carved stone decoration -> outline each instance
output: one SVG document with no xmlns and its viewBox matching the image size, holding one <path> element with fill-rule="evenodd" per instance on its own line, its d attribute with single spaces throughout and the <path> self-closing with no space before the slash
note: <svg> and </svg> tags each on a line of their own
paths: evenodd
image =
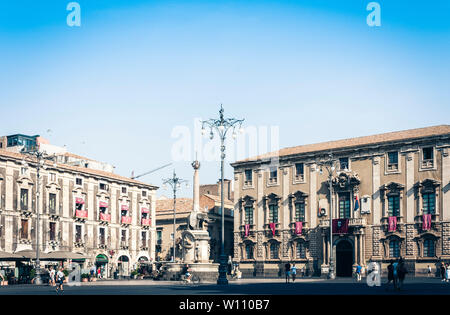
<svg viewBox="0 0 450 315">
<path fill-rule="evenodd" d="M 354 189 L 359 185 L 361 181 L 357 173 L 348 171 L 340 171 L 337 176 L 333 178 L 332 183 L 335 189 L 347 189 L 351 187 Z"/>
<path fill-rule="evenodd" d="M 257 257 L 263 257 L 263 232 L 258 232 L 257 235 Z"/>
<path fill-rule="evenodd" d="M 239 251 L 240 237 L 239 232 L 235 232 L 234 235 L 234 256 L 236 259 L 240 259 Z"/>
<path fill-rule="evenodd" d="M 406 225 L 406 254 L 407 256 L 411 256 L 414 255 L 414 226 L 413 224 L 410 224 Z"/>
<path fill-rule="evenodd" d="M 289 231 L 283 231 L 283 257 L 289 257 Z"/>
<path fill-rule="evenodd" d="M 450 255 L 450 223 L 448 222 L 444 222 L 446 223 L 442 223 L 442 254 L 445 255 Z"/>
<path fill-rule="evenodd" d="M 373 255 L 376 256 L 380 256 L 380 227 L 376 226 L 374 226 L 373 229 L 373 241 L 372 239 L 373 245 Z"/>
</svg>

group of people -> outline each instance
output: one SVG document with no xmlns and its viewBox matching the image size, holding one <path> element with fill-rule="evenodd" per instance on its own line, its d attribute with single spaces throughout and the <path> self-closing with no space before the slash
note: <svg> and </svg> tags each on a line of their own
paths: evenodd
<svg viewBox="0 0 450 315">
<path fill-rule="evenodd" d="M 441 281 L 449 282 L 450 280 L 450 267 L 449 263 L 445 263 L 441 262 L 440 269 Z M 431 267 L 429 267 L 429 270 L 431 270 Z"/>
<path fill-rule="evenodd" d="M 397 261 L 391 260 L 391 261 L 387 268 L 388 272 L 388 281 L 386 285 L 386 290 L 388 290 L 391 282 L 393 283 L 394 289 L 395 290 L 401 290 L 405 277 L 408 272 L 404 261 L 402 257 Z"/>
<path fill-rule="evenodd" d="M 49 271 L 49 284 L 54 287 L 56 286 L 56 289 L 55 287 L 56 292 L 61 291 L 61 292 L 64 291 L 63 284 L 65 279 L 65 275 L 61 266 L 58 271 L 57 271 L 50 266 Z"/>
<path fill-rule="evenodd" d="M 285 266 L 285 271 L 286 283 L 289 283 L 291 276 L 292 278 L 292 282 L 296 282 L 295 281 L 297 274 L 297 268 L 293 262 L 292 267 L 290 263 L 286 263 Z M 305 274 L 305 267 L 302 267 L 301 271 L 303 278 Z"/>
</svg>

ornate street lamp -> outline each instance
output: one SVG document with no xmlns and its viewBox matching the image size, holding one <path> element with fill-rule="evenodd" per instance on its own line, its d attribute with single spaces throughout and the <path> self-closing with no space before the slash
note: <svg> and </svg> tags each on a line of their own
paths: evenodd
<svg viewBox="0 0 450 315">
<path fill-rule="evenodd" d="M 224 170 L 225 148 L 225 141 L 228 130 L 232 129 L 233 133 L 232 135 L 234 139 L 237 137 L 236 129 L 239 125 L 239 131 L 243 134 L 242 122 L 243 124 L 244 119 L 240 120 L 232 118 L 224 118 L 224 110 L 221 103 L 221 108 L 219 112 L 219 119 L 211 119 L 202 121 L 202 134 L 205 135 L 206 131 L 205 127 L 209 128 L 210 132 L 210 139 L 212 140 L 214 137 L 214 131 L 216 131 L 220 138 L 221 142 L 221 208 L 222 222 L 221 226 L 222 230 L 221 237 L 221 252 L 219 260 L 220 263 L 219 268 L 219 276 L 217 282 L 219 284 L 228 284 L 227 275 L 227 258 L 224 251 Z"/>
<path fill-rule="evenodd" d="M 332 196 L 333 192 L 332 183 L 333 175 L 336 169 L 336 166 L 338 162 L 336 159 L 333 159 L 333 155 L 331 152 L 328 156 L 329 158 L 328 160 L 317 163 L 320 168 L 320 174 L 324 173 L 323 172 L 323 168 L 324 166 L 328 173 L 328 177 L 330 197 L 329 201 L 330 207 L 329 215 L 330 221 L 329 225 L 330 227 L 330 261 L 329 259 L 330 264 L 328 276 L 329 279 L 335 279 L 334 267 L 333 246 L 333 233 L 332 229 L 333 211 Z"/>
<path fill-rule="evenodd" d="M 40 267 L 40 228 L 40 212 L 39 208 L 40 190 L 40 169 L 43 168 L 44 170 L 48 167 L 44 164 L 46 160 L 52 160 L 54 163 L 54 167 L 56 167 L 56 163 L 55 161 L 56 155 L 49 155 L 44 151 L 40 151 L 39 148 L 27 149 L 24 147 L 21 151 L 21 153 L 29 157 L 29 163 L 36 163 L 37 178 L 36 193 L 36 263 L 36 273 L 35 284 L 42 284 L 41 274 Z M 27 165 L 24 159 L 23 164 Z"/>
<path fill-rule="evenodd" d="M 181 184 L 185 183 L 187 188 L 188 186 L 188 182 L 189 181 L 178 178 L 174 170 L 172 178 L 164 179 L 163 180 L 163 188 L 166 189 L 168 183 L 172 188 L 173 190 L 173 205 L 174 211 L 173 232 L 173 256 L 172 261 L 175 262 L 176 254 L 176 195 L 177 189 L 181 188 Z"/>
</svg>

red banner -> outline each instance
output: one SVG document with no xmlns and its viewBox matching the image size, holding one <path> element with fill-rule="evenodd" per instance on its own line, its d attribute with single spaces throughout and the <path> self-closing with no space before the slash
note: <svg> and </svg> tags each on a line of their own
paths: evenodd
<svg viewBox="0 0 450 315">
<path fill-rule="evenodd" d="M 105 221 L 109 222 L 111 218 L 111 215 L 109 214 L 107 214 L 100 212 L 100 219 L 101 221 Z"/>
<path fill-rule="evenodd" d="M 133 219 L 129 216 L 122 216 L 121 219 L 121 223 L 124 224 L 131 224 L 131 219 Z"/>
<path fill-rule="evenodd" d="M 388 223 L 388 231 L 391 232 L 396 231 L 397 223 L 397 217 L 395 216 L 390 216 L 388 220 L 389 220 Z"/>
<path fill-rule="evenodd" d="M 275 235 L 276 227 L 276 223 L 270 223 L 269 226 L 272 231 L 273 236 Z"/>
<path fill-rule="evenodd" d="M 76 200 L 76 204 L 84 204 L 84 202 L 83 198 L 78 198 L 77 196 Z"/>
<path fill-rule="evenodd" d="M 424 214 L 422 220 L 422 230 L 430 230 L 431 228 L 431 214 Z"/>
<path fill-rule="evenodd" d="M 126 211 L 130 210 L 129 209 L 128 205 L 122 205 L 121 208 L 121 210 Z"/>
<path fill-rule="evenodd" d="M 302 226 L 303 222 L 295 222 L 295 234 L 297 235 L 301 235 L 302 233 Z"/>
<path fill-rule="evenodd" d="M 144 213 L 149 213 L 149 209 L 145 208 L 141 208 L 141 212 Z"/>
<path fill-rule="evenodd" d="M 87 218 L 88 216 L 87 210 L 76 210 L 75 213 L 75 217 L 80 218 Z"/>
<path fill-rule="evenodd" d="M 99 207 L 103 207 L 107 208 L 108 207 L 108 203 L 104 202 L 99 202 Z"/>
<path fill-rule="evenodd" d="M 250 226 L 249 224 L 245 224 L 244 229 L 245 227 L 245 236 L 246 238 L 249 234 L 249 230 Z"/>
<path fill-rule="evenodd" d="M 349 219 L 347 218 L 343 219 L 333 219 L 332 226 L 333 234 L 346 234 L 348 233 L 348 229 Z"/>
<path fill-rule="evenodd" d="M 146 226 L 150 226 L 151 224 L 151 219 L 148 219 L 142 218 L 142 225 Z"/>
</svg>

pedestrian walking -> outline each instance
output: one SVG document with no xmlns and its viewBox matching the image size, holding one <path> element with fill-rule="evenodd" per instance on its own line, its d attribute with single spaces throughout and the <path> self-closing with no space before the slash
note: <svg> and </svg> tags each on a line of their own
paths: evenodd
<svg viewBox="0 0 450 315">
<path fill-rule="evenodd" d="M 428 277 L 432 276 L 432 270 L 430 266 L 428 264 L 427 271 Z"/>
<path fill-rule="evenodd" d="M 356 277 L 358 282 L 362 281 L 361 280 L 361 275 L 362 267 L 358 264 L 357 263 L 356 270 Z"/>
<path fill-rule="evenodd" d="M 389 288 L 390 283 L 393 282 L 394 288 L 395 290 L 394 273 L 393 260 L 391 260 L 389 265 L 387 266 L 388 274 L 388 282 L 386 284 L 386 290 L 390 289 Z"/>
<path fill-rule="evenodd" d="M 63 269 L 62 266 L 56 274 L 56 277 L 58 281 L 58 283 L 56 288 L 56 292 L 58 292 L 58 290 L 63 291 L 63 285 L 65 278 L 65 276 L 63 272 Z"/>
<path fill-rule="evenodd" d="M 445 266 L 443 262 L 441 262 L 440 270 L 441 276 L 441 281 L 445 281 L 446 279 L 446 270 Z"/>
<path fill-rule="evenodd" d="M 397 289 L 398 287 L 398 268 L 399 262 L 397 261 L 396 260 L 393 264 L 393 279 L 394 289 Z"/>
<path fill-rule="evenodd" d="M 97 278 L 99 278 L 100 280 L 101 276 L 101 270 L 100 265 L 97 270 Z"/>
<path fill-rule="evenodd" d="M 295 263 L 293 263 L 293 266 L 291 268 L 292 281 L 295 282 L 296 277 L 296 273 L 297 269 L 295 265 Z"/>
<path fill-rule="evenodd" d="M 403 283 L 406 275 L 408 272 L 405 264 L 403 259 L 401 257 L 398 266 L 397 265 L 398 270 L 398 290 L 399 290 L 403 287 Z"/>
<path fill-rule="evenodd" d="M 286 283 L 289 283 L 290 271 L 291 267 L 290 263 L 286 263 L 285 266 L 285 271 Z"/>
<path fill-rule="evenodd" d="M 448 282 L 450 281 L 450 269 L 449 264 L 446 264 L 445 271 L 445 281 Z"/>
<path fill-rule="evenodd" d="M 55 268 L 54 270 L 52 266 L 50 266 L 49 275 L 49 281 L 51 286 L 55 286 L 56 285 L 55 282 L 55 277 L 56 273 Z"/>
</svg>

